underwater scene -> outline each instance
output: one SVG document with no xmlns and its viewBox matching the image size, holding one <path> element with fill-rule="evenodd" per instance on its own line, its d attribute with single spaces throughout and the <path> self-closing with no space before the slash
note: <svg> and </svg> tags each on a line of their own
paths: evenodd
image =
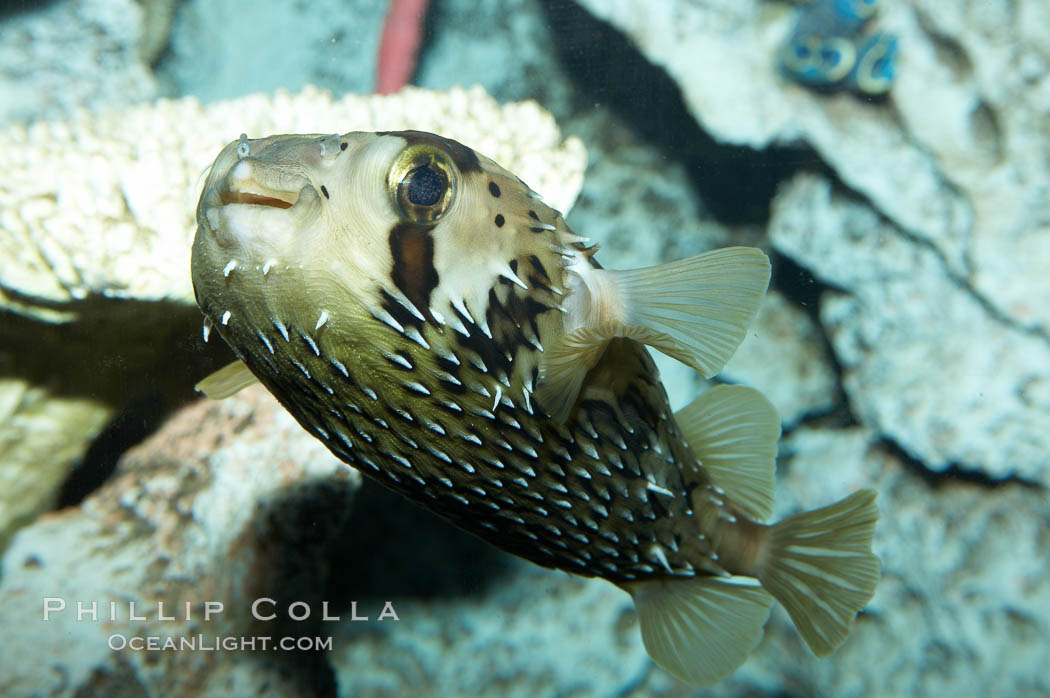
<svg viewBox="0 0 1050 698">
<path fill-rule="evenodd" d="M 289 0 L 15 0 L 0 3 L 0 696 L 454 696 L 573 697 L 1050 696 L 1050 24 L 1050 0 Z"/>
</svg>

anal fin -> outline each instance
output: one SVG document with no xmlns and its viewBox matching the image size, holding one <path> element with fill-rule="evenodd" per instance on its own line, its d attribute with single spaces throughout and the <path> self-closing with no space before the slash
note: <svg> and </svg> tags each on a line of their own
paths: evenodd
<svg viewBox="0 0 1050 698">
<path fill-rule="evenodd" d="M 644 645 L 654 662 L 682 680 L 695 685 L 707 685 L 727 676 L 743 663 L 761 639 L 773 598 L 752 579 L 744 577 L 699 577 L 691 579 L 661 579 L 625 584 L 624 588 L 632 595 L 638 612 Z"/>
<path fill-rule="evenodd" d="M 243 361 L 237 360 L 211 374 L 196 384 L 194 388 L 209 398 L 218 400 L 227 398 L 259 380 L 251 372 Z"/>
</svg>

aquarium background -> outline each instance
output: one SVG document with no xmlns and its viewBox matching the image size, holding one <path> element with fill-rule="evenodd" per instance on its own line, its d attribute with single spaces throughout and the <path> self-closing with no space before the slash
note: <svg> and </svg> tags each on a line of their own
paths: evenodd
<svg viewBox="0 0 1050 698">
<path fill-rule="evenodd" d="M 413 90 L 372 98 L 387 1 L 58 0 L 0 3 L 0 694 L 15 696 L 225 695 L 764 696 L 1050 695 L 1050 215 L 1050 4 L 1044 0 L 811 0 L 432 0 L 424 14 Z M 605 266 L 635 268 L 730 244 L 759 245 L 774 261 L 772 286 L 747 340 L 717 380 L 754 386 L 769 396 L 782 416 L 776 517 L 828 503 L 864 486 L 878 489 L 881 516 L 874 539 L 884 578 L 846 643 L 827 659 L 813 658 L 781 608 L 775 607 L 763 641 L 738 672 L 713 687 L 693 690 L 654 666 L 644 653 L 630 599 L 613 586 L 531 566 L 456 530 L 339 465 L 261 390 L 216 403 L 195 397 L 192 384 L 233 358 L 218 339 L 205 343 L 189 283 L 188 246 L 200 176 L 221 146 L 244 132 L 405 128 L 412 124 L 462 139 L 508 166 L 563 210 L 575 231 L 600 243 Z M 331 638 L 331 649 L 179 651 L 112 650 L 113 636 Z M 706 387 L 689 369 L 658 359 L 673 405 L 682 406 Z M 797 39 L 817 47 L 842 37 L 856 54 L 846 72 L 841 53 L 798 67 Z M 247 610 L 257 598 L 272 598 L 277 618 L 260 622 Z M 67 600 L 67 608 L 44 621 L 44 597 Z M 895 50 L 863 64 L 875 36 Z M 98 618 L 76 618 L 76 602 L 96 603 Z M 312 612 L 298 622 L 287 611 L 296 601 Z M 208 601 L 224 603 L 224 612 L 202 619 Z M 400 620 L 378 620 L 389 600 Z"/>
</svg>

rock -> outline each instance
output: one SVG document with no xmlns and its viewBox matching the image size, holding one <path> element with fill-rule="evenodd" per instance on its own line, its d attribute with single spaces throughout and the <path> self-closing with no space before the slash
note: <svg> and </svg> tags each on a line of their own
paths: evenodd
<svg viewBox="0 0 1050 698">
<path fill-rule="evenodd" d="M 113 408 L 89 396 L 71 396 L 57 395 L 45 387 L 36 385 L 20 376 L 0 377 L 0 551 L 4 548 L 9 537 L 20 527 L 28 523 L 39 513 L 53 506 L 60 486 L 75 463 L 113 415 Z M 6 363 L 0 354 L 0 364 Z"/>
<path fill-rule="evenodd" d="M 771 290 L 767 294 L 745 339 L 720 375 L 720 379 L 753 387 L 761 391 L 777 409 L 785 428 L 790 428 L 806 417 L 828 412 L 837 404 L 838 382 L 821 330 L 806 313 L 791 303 L 779 291 Z"/>
<path fill-rule="evenodd" d="M 998 478 L 1016 476 L 1050 485 L 1050 469 L 1045 455 L 1050 451 L 1050 341 L 995 311 L 963 282 L 952 276 L 943 258 L 928 246 L 916 244 L 912 238 L 864 204 L 833 190 L 828 181 L 812 176 L 800 176 L 778 194 L 769 233 L 776 248 L 816 273 L 818 278 L 840 291 L 827 291 L 821 301 L 821 321 L 830 334 L 833 349 L 843 369 L 843 384 L 853 409 L 861 421 L 891 439 L 930 469 L 942 470 L 956 464 Z"/>
<path fill-rule="evenodd" d="M 158 79 L 175 95 L 194 95 L 207 104 L 259 92 L 271 93 L 277 90 L 299 91 L 309 85 L 320 85 L 339 95 L 350 93 L 365 95 L 373 92 L 380 35 L 388 3 L 365 0 L 315 0 L 307 6 L 294 3 L 270 4 L 263 12 L 252 0 L 184 0 L 180 4 L 170 37 L 170 52 L 156 64 Z M 331 128 L 327 131 L 347 132 L 348 128 Z M 305 129 L 293 129 L 286 132 L 303 133 Z"/>
<path fill-rule="evenodd" d="M 903 230 L 934 247 L 955 277 L 967 279 L 981 300 L 1020 325 L 1050 332 L 1050 308 L 1031 299 L 1050 295 L 1050 280 L 1037 261 L 1050 255 L 1047 183 L 1050 179 L 1050 129 L 1045 118 L 1050 98 L 1050 75 L 1045 69 L 1050 44 L 1041 28 L 1050 18 L 1050 10 L 1037 0 L 1014 3 L 970 3 L 963 0 L 880 3 L 876 26 L 899 37 L 898 75 L 887 103 L 868 103 L 848 94 L 820 95 L 789 81 L 776 70 L 775 53 L 794 24 L 791 5 L 753 0 L 695 3 L 682 1 L 654 4 L 640 0 L 582 0 L 582 4 L 629 35 L 652 62 L 664 68 L 678 81 L 686 101 L 699 123 L 718 140 L 760 148 L 776 143 L 803 142 L 811 146 L 847 186 L 859 192 Z M 718 66 L 718 70 L 697 70 L 697 66 Z"/>
<path fill-rule="evenodd" d="M 331 657 L 340 696 L 385 695 L 494 695 L 527 697 L 560 693 L 570 686 L 574 695 L 625 695 L 653 669 L 641 642 L 632 602 L 626 594 L 604 581 L 581 579 L 523 563 L 514 565 L 511 577 L 484 595 L 431 601 L 399 601 L 400 623 L 344 624 L 334 637 L 335 650 Z"/>
<path fill-rule="evenodd" d="M 249 607 L 258 598 L 312 603 L 323 586 L 329 547 L 341 537 L 360 476 L 331 456 L 317 440 L 305 433 L 262 387 L 254 387 L 224 402 L 198 401 L 176 414 L 158 433 L 125 455 L 114 478 L 79 506 L 52 514 L 19 532 L 3 558 L 0 582 L 0 610 L 7 631 L 19 636 L 0 657 L 0 691 L 7 695 L 76 695 L 108 693 L 116 688 L 141 694 L 229 695 L 223 691 L 285 690 L 300 694 L 313 679 L 278 662 L 272 653 L 185 651 L 148 652 L 122 648 L 134 637 L 216 644 L 216 637 L 260 636 L 280 632 L 293 635 L 294 624 L 255 621 Z M 224 604 L 208 619 L 203 618 L 207 601 Z M 77 602 L 98 614 L 77 620 Z M 45 603 L 56 611 L 44 622 Z"/>
<path fill-rule="evenodd" d="M 156 97 L 157 86 L 147 63 L 140 59 L 139 49 L 143 31 L 143 11 L 133 0 L 61 0 L 47 3 L 17 3 L 36 6 L 0 21 L 0 124 L 46 119 L 50 120 L 67 118 L 78 109 L 118 108 Z M 4 15 L 13 12 L 5 7 Z"/>
<path fill-rule="evenodd" d="M 216 362 L 229 360 L 217 342 L 206 348 L 201 341 L 199 311 L 186 305 L 148 304 L 93 298 L 74 304 L 76 311 L 56 310 L 61 306 L 31 306 L 47 313 L 47 322 L 11 312 L 0 312 L 0 509 L 0 552 L 13 532 L 56 503 L 62 491 L 66 502 L 77 501 L 112 470 L 121 451 L 144 437 L 156 425 L 160 415 L 191 395 L 193 384 L 216 367 Z"/>
<path fill-rule="evenodd" d="M 142 7 L 142 37 L 139 43 L 139 54 L 146 65 L 152 66 L 163 52 L 169 47 L 169 42 L 178 0 L 135 0 Z"/>
</svg>

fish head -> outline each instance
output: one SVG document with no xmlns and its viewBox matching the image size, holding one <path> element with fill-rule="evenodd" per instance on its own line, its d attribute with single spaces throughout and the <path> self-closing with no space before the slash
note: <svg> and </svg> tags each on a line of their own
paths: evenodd
<svg viewBox="0 0 1050 698">
<path fill-rule="evenodd" d="M 341 135 L 290 135 L 232 141 L 218 156 L 205 183 L 197 212 L 198 229 L 193 252 L 193 283 L 203 309 L 217 319 L 226 309 L 217 306 L 209 313 L 207 297 L 223 296 L 231 284 L 246 285 L 265 294 L 280 288 L 314 296 L 349 295 L 371 310 L 381 303 L 378 287 L 423 316 L 433 309 L 438 317 L 464 305 L 482 312 L 490 289 L 508 274 L 510 261 L 540 250 L 549 254 L 552 242 L 535 233 L 542 232 L 553 238 L 551 222 L 562 217 L 542 203 L 520 180 L 489 159 L 455 141 L 427 133 L 408 131 L 381 133 L 353 132 Z"/>
</svg>

